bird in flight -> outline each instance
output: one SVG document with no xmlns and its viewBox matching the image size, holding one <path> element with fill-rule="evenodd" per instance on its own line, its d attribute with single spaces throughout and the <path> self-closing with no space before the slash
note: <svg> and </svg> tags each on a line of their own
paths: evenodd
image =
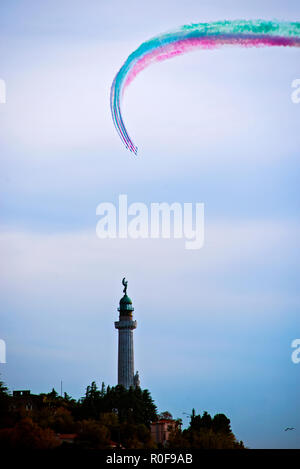
<svg viewBox="0 0 300 469">
<path fill-rule="evenodd" d="M 287 427 L 287 429 L 286 427 L 284 431 L 291 431 L 296 429 L 293 427 Z"/>
</svg>

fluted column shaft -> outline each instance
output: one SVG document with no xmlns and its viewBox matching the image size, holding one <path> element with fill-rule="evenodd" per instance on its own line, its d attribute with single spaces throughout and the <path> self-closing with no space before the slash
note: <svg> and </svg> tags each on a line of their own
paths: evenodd
<svg viewBox="0 0 300 469">
<path fill-rule="evenodd" d="M 123 386 L 127 389 L 134 385 L 134 358 L 133 335 L 133 331 L 137 326 L 137 322 L 132 320 L 128 317 L 123 317 L 117 322 L 115 322 L 115 328 L 119 330 L 118 351 L 118 384 Z"/>
</svg>

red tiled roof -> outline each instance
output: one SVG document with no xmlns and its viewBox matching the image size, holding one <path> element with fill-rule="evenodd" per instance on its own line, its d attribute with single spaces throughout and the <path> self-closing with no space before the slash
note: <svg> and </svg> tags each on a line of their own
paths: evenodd
<svg viewBox="0 0 300 469">
<path fill-rule="evenodd" d="M 152 424 L 168 423 L 171 424 L 176 422 L 176 421 L 172 419 L 161 419 L 155 422 L 150 423 Z"/>
<path fill-rule="evenodd" d="M 74 433 L 75 434 L 58 434 L 57 436 L 61 439 L 75 439 L 78 435 Z"/>
</svg>

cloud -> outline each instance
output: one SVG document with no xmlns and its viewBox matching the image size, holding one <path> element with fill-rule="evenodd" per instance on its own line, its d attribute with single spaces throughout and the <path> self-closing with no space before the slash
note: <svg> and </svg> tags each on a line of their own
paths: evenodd
<svg viewBox="0 0 300 469">
<path fill-rule="evenodd" d="M 164 153 L 164 159 L 173 159 L 178 152 L 187 151 L 185 158 L 193 160 L 195 151 L 203 153 L 210 152 L 210 157 L 201 162 L 202 166 L 225 157 L 230 159 L 230 153 L 235 154 L 236 146 L 242 158 L 277 158 L 284 141 L 286 150 L 299 144 L 294 117 L 297 111 L 290 101 L 290 76 L 293 72 L 296 54 L 285 50 L 225 50 L 201 51 L 146 69 L 129 88 L 125 95 L 124 114 L 129 130 L 140 145 L 144 155 L 151 153 L 151 159 L 161 158 L 158 148 Z M 4 130 L 2 141 L 13 143 L 20 150 L 43 151 L 42 159 L 59 159 L 68 164 L 73 157 L 66 150 L 90 150 L 123 152 L 111 119 L 109 105 L 109 93 L 113 77 L 127 56 L 136 46 L 135 41 L 91 40 L 85 42 L 40 44 L 27 39 L 27 47 L 23 52 L 22 60 L 8 72 L 7 84 L 10 97 L 1 126 Z M 288 126 L 283 125 L 283 115 L 288 122 Z M 15 53 L 19 55 L 18 46 L 14 44 Z M 285 64 L 279 70 L 278 63 Z M 267 60 L 269 68 L 264 67 Z M 258 70 L 254 76 L 253 70 Z"/>
<path fill-rule="evenodd" d="M 217 386 L 220 380 L 238 379 L 243 382 L 251 377 L 255 378 L 274 362 L 289 358 L 290 335 L 294 329 L 300 301 L 292 279 L 299 277 L 299 239 L 300 226 L 298 222 L 215 220 L 207 223 L 204 248 L 198 251 L 186 251 L 182 240 L 98 240 L 95 231 L 79 231 L 51 233 L 40 233 L 1 227 L 0 254 L 2 261 L 0 276 L 2 320 L 2 333 L 7 345 L 7 359 L 11 380 L 52 383 L 62 374 L 78 394 L 78 385 L 86 384 L 97 376 L 112 384 L 115 380 L 117 337 L 113 324 L 117 317 L 118 301 L 122 294 L 121 277 L 126 276 L 129 281 L 128 292 L 133 300 L 138 327 L 135 332 L 136 368 L 142 370 L 143 386 L 161 387 L 166 375 L 173 382 L 185 376 L 192 382 L 198 383 L 194 370 L 201 370 L 201 379 Z M 78 365 L 82 369 L 78 377 Z"/>
<path fill-rule="evenodd" d="M 1 278 L 2 292 L 5 297 L 12 295 L 12 304 L 27 304 L 26 310 L 30 310 L 29 304 L 39 298 L 44 300 L 46 309 L 50 312 L 49 304 L 68 305 L 63 314 L 70 315 L 92 314 L 99 308 L 99 314 L 106 314 L 105 308 L 113 309 L 120 294 L 119 280 L 124 275 L 129 275 L 131 288 L 141 305 L 146 302 L 153 310 L 158 301 L 168 317 L 174 309 L 180 310 L 180 304 L 172 294 L 174 287 L 178 282 L 183 293 L 182 307 L 187 302 L 190 307 L 195 303 L 200 287 L 202 304 L 211 308 L 223 305 L 226 297 L 227 309 L 232 305 L 234 312 L 241 302 L 261 300 L 266 307 L 285 301 L 293 302 L 289 285 L 283 280 L 278 292 L 272 287 L 280 281 L 282 274 L 289 270 L 297 270 L 297 252 L 300 224 L 292 222 L 257 221 L 207 221 L 205 227 L 205 246 L 198 251 L 192 252 L 184 250 L 184 240 L 99 240 L 94 231 L 87 231 L 52 233 L 38 233 L 27 231 L 13 231 L 3 227 L 1 237 L 1 257 L 2 261 Z M 147 285 L 151 285 L 151 296 L 147 298 Z M 58 312 L 54 309 L 53 314 L 61 314 L 61 305 Z M 104 307 L 98 304 L 100 297 Z M 158 259 L 163 260 L 158 266 Z M 89 305 L 90 311 L 84 306 Z"/>
</svg>

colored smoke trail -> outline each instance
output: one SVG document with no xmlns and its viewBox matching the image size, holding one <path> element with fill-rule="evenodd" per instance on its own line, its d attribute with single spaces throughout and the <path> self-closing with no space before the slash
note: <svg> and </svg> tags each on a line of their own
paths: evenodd
<svg viewBox="0 0 300 469">
<path fill-rule="evenodd" d="M 300 22 L 273 22 L 257 20 L 253 21 L 228 21 L 185 25 L 176 30 L 157 36 L 141 44 L 127 59 L 115 77 L 111 89 L 110 102 L 113 121 L 121 139 L 127 148 L 137 155 L 137 148 L 130 138 L 122 118 L 121 107 L 122 98 L 126 88 L 142 70 L 153 63 L 163 61 L 191 51 L 197 48 L 210 49 L 228 45 L 233 45 L 241 47 L 270 47 L 274 46 L 295 47 L 300 47 Z"/>
</svg>

